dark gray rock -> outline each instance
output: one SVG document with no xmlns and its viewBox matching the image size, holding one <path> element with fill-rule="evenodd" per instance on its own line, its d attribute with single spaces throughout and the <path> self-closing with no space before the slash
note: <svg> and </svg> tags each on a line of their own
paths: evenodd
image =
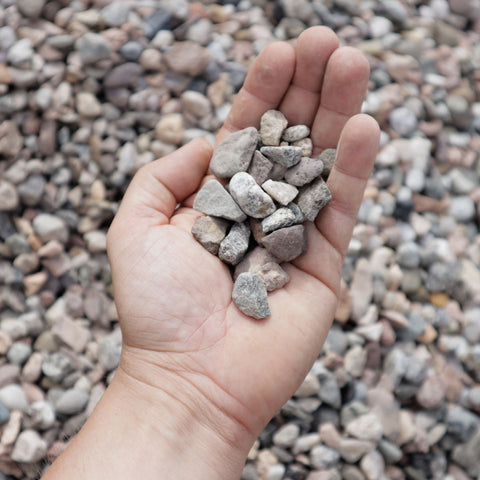
<svg viewBox="0 0 480 480">
<path fill-rule="evenodd" d="M 263 244 L 265 248 L 281 262 L 288 262 L 293 260 L 307 251 L 307 236 L 306 231 L 303 225 L 296 225 L 280 229 L 273 232 L 263 238 Z"/>
<path fill-rule="evenodd" d="M 255 218 L 263 218 L 273 213 L 276 208 L 274 203 L 270 196 L 256 183 L 252 176 L 245 172 L 239 172 L 232 177 L 229 184 L 229 189 L 233 198 L 244 212 L 248 215 Z"/>
<path fill-rule="evenodd" d="M 192 228 L 192 233 L 194 237 L 198 241 L 213 255 L 217 255 L 220 244 L 225 237 L 229 224 L 226 220 L 206 215 L 198 218 Z"/>
<path fill-rule="evenodd" d="M 246 172 L 249 166 L 258 143 L 259 137 L 257 130 L 253 127 L 249 127 L 241 130 L 230 135 L 226 138 L 217 146 L 210 162 L 210 168 L 215 175 L 220 178 L 228 178 L 232 177 L 239 172 Z"/>
<path fill-rule="evenodd" d="M 194 208 L 208 215 L 219 217 L 238 222 L 244 221 L 247 217 L 224 187 L 216 180 L 207 181 L 197 194 L 194 201 Z"/>
<path fill-rule="evenodd" d="M 218 255 L 221 260 L 231 265 L 235 265 L 240 262 L 248 249 L 251 230 L 247 222 L 235 223 L 231 228 L 229 233 L 220 244 Z"/>
<path fill-rule="evenodd" d="M 304 214 L 306 219 L 313 222 L 322 208 L 323 208 L 331 201 L 332 197 L 327 185 L 322 178 L 317 178 L 314 182 L 308 185 L 301 190 L 295 202 Z"/>
<path fill-rule="evenodd" d="M 285 146 L 265 146 L 260 148 L 260 152 L 273 162 L 277 163 L 287 168 L 289 168 L 299 163 L 303 155 L 301 147 Z"/>
<path fill-rule="evenodd" d="M 267 296 L 267 290 L 262 280 L 258 275 L 248 272 L 244 272 L 238 276 L 234 284 L 232 295 L 233 300 L 239 309 L 243 313 L 256 319 L 260 319 L 268 317 L 271 313 L 268 305 Z"/>
<path fill-rule="evenodd" d="M 322 174 L 324 168 L 323 161 L 306 157 L 302 157 L 301 161 L 296 165 L 287 170 L 285 174 L 285 180 L 290 184 L 296 186 L 302 186 L 309 183 Z"/>
</svg>

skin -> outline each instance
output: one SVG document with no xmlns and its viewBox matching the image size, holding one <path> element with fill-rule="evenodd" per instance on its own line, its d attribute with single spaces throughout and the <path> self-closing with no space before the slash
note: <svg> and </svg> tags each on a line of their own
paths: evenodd
<svg viewBox="0 0 480 480">
<path fill-rule="evenodd" d="M 239 479 L 249 448 L 268 421 L 294 393 L 319 354 L 333 318 L 338 299 L 342 266 L 362 196 L 378 148 L 379 128 L 373 118 L 358 114 L 364 97 L 369 74 L 369 64 L 360 52 L 348 47 L 339 48 L 335 33 L 324 27 L 312 27 L 301 34 L 295 48 L 285 43 L 273 43 L 262 51 L 252 68 L 217 139 L 250 125 L 259 126 L 261 115 L 270 108 L 280 109 L 292 124 L 309 124 L 316 154 L 338 144 L 337 159 L 328 183 L 334 199 L 308 227 L 309 252 L 285 267 L 292 280 L 283 288 L 268 295 L 272 316 L 259 322 L 243 315 L 231 301 L 232 281 L 228 268 L 196 242 L 189 231 L 200 214 L 192 209 L 194 195 L 205 178 L 212 150 L 205 140 L 195 140 L 179 150 L 140 169 L 132 181 L 108 234 L 108 249 L 123 340 L 122 358 L 114 380 L 89 420 L 43 479 L 168 478 Z"/>
</svg>

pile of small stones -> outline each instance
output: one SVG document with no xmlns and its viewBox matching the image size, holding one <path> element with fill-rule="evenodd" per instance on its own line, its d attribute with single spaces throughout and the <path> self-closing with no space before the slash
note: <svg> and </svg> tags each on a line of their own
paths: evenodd
<svg viewBox="0 0 480 480">
<path fill-rule="evenodd" d="M 192 228 L 193 235 L 206 249 L 227 264 L 236 267 L 234 271 L 233 301 L 242 312 L 257 319 L 261 319 L 271 315 L 266 293 L 282 287 L 289 281 L 289 277 L 279 263 L 292 261 L 307 251 L 307 234 L 303 221 L 314 221 L 321 209 L 331 201 L 331 195 L 325 181 L 335 160 L 335 149 L 325 149 L 318 158 L 311 158 L 313 147 L 309 128 L 305 125 L 288 126 L 288 121 L 280 111 L 270 110 L 262 115 L 259 132 L 255 127 L 249 127 L 231 134 L 217 146 L 210 163 L 210 169 L 219 179 L 229 179 L 227 189 L 216 179 L 208 180 L 196 195 L 194 208 L 208 215 L 199 218 Z M 251 232 L 255 241 L 250 245 Z"/>
<path fill-rule="evenodd" d="M 480 9 L 477 0 L 135 0 L 0 0 L 0 480 L 33 479 L 61 453 L 92 411 L 113 376 L 120 357 L 121 341 L 106 250 L 106 231 L 136 169 L 201 135 L 213 144 L 256 54 L 277 39 L 291 43 L 310 25 L 331 26 L 343 45 L 355 46 L 366 55 L 372 71 L 363 110 L 376 118 L 381 128 L 381 144 L 344 263 L 340 304 L 323 350 L 303 384 L 260 435 L 247 460 L 241 480 L 468 480 L 480 477 L 480 107 Z"/>
</svg>

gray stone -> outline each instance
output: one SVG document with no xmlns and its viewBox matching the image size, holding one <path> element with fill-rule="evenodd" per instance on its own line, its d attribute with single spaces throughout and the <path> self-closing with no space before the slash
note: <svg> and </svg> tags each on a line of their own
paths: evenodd
<svg viewBox="0 0 480 480">
<path fill-rule="evenodd" d="M 200 75 L 207 67 L 209 63 L 210 57 L 209 51 L 196 43 L 189 41 L 182 42 L 177 42 L 165 52 L 164 58 L 168 66 L 173 72 L 194 76 Z"/>
<path fill-rule="evenodd" d="M 293 225 L 295 223 L 296 219 L 295 213 L 289 208 L 279 208 L 273 213 L 267 217 L 264 218 L 261 223 L 263 232 L 267 234 L 275 230 Z"/>
<path fill-rule="evenodd" d="M 447 409 L 445 418 L 445 422 L 447 426 L 447 432 L 462 442 L 468 441 L 477 430 L 479 422 L 478 416 L 462 407 L 458 405 L 451 405 L 447 405 Z"/>
<path fill-rule="evenodd" d="M 139 42 L 135 41 L 129 41 L 123 45 L 120 50 L 120 53 L 125 60 L 130 61 L 138 61 L 142 53 L 146 47 Z"/>
<path fill-rule="evenodd" d="M 36 206 L 41 199 L 43 195 L 46 183 L 45 179 L 43 175 L 37 174 L 31 174 L 27 179 L 27 180 L 18 185 L 17 190 L 20 196 L 21 200 L 24 205 L 31 206 Z"/>
<path fill-rule="evenodd" d="M 7 353 L 7 359 L 10 364 L 17 365 L 23 365 L 32 353 L 32 349 L 31 345 L 25 342 L 17 341 L 12 344 Z"/>
<path fill-rule="evenodd" d="M 284 167 L 289 168 L 299 163 L 303 155 L 302 149 L 300 147 L 288 146 L 265 146 L 260 149 L 261 153 L 273 162 L 277 163 Z"/>
<path fill-rule="evenodd" d="M 325 182 L 322 178 L 317 178 L 314 182 L 302 188 L 295 202 L 304 214 L 306 219 L 310 221 L 314 221 L 321 209 L 325 207 L 330 202 L 332 198 L 331 194 Z"/>
<path fill-rule="evenodd" d="M 476 211 L 474 202 L 469 196 L 463 195 L 453 196 L 450 201 L 449 213 L 454 217 L 457 222 L 467 222 L 473 219 L 475 215 Z"/>
<path fill-rule="evenodd" d="M 247 272 L 255 273 L 261 278 L 269 292 L 282 287 L 289 281 L 289 275 L 277 264 L 277 259 L 264 248 L 258 246 L 247 254 L 241 262 L 236 266 L 233 278 L 236 279 L 240 273 Z"/>
<path fill-rule="evenodd" d="M 258 275 L 248 272 L 244 272 L 239 275 L 235 281 L 232 294 L 232 298 L 237 306 L 245 315 L 250 316 L 256 319 L 260 319 L 268 317 L 271 313 L 268 304 L 266 288 L 262 280 Z"/>
<path fill-rule="evenodd" d="M 330 148 L 322 151 L 318 158 L 318 159 L 322 161 L 323 165 L 322 177 L 325 179 L 329 176 L 333 168 L 335 162 L 336 156 L 336 149 Z"/>
<path fill-rule="evenodd" d="M 7 59 L 12 65 L 20 67 L 27 65 L 31 62 L 34 53 L 31 40 L 26 38 L 19 40 L 8 50 Z"/>
<path fill-rule="evenodd" d="M 103 8 L 100 13 L 102 19 L 108 27 L 121 27 L 127 22 L 130 11 L 130 8 L 127 2 L 119 1 L 114 1 Z"/>
<path fill-rule="evenodd" d="M 31 405 L 28 411 L 29 418 L 32 422 L 32 426 L 38 429 L 42 430 L 46 430 L 50 428 L 54 425 L 56 419 L 55 412 L 53 408 L 48 401 L 40 400 L 31 404 Z"/>
<path fill-rule="evenodd" d="M 369 480 L 381 480 L 384 476 L 385 464 L 382 456 L 376 449 L 363 457 L 360 462 L 360 467 L 365 476 Z"/>
<path fill-rule="evenodd" d="M 464 468 L 471 477 L 476 478 L 480 475 L 480 465 L 478 460 L 480 455 L 480 432 L 476 432 L 474 436 L 466 443 L 455 446 L 452 453 L 452 459 Z"/>
<path fill-rule="evenodd" d="M 216 148 L 210 162 L 210 168 L 215 175 L 220 178 L 228 178 L 232 177 L 239 172 L 246 172 L 249 166 L 258 143 L 259 138 L 257 130 L 253 127 L 249 127 L 232 134 L 225 138 Z"/>
<path fill-rule="evenodd" d="M 10 417 L 10 413 L 6 406 L 1 402 L 0 403 L 0 426 L 1 426 L 7 422 L 9 422 L 8 421 Z"/>
<path fill-rule="evenodd" d="M 296 165 L 287 170 L 285 174 L 285 180 L 290 184 L 296 186 L 302 186 L 313 181 L 316 178 L 322 174 L 324 167 L 323 162 L 318 159 L 314 159 L 307 157 L 302 157 L 301 161 Z"/>
<path fill-rule="evenodd" d="M 16 441 L 11 456 L 13 461 L 27 464 L 36 462 L 44 458 L 47 452 L 47 442 L 34 430 L 28 429 L 21 432 Z"/>
<path fill-rule="evenodd" d="M 318 445 L 313 447 L 310 453 L 310 463 L 313 468 L 320 470 L 326 470 L 330 468 L 335 467 L 340 459 L 340 454 L 335 449 L 322 445 Z"/>
<path fill-rule="evenodd" d="M 57 216 L 46 213 L 40 213 L 34 218 L 32 223 L 35 232 L 42 242 L 46 243 L 51 240 L 57 240 L 62 243 L 65 243 L 68 239 L 69 233 L 68 228 L 64 220 Z"/>
<path fill-rule="evenodd" d="M 92 64 L 102 60 L 111 58 L 112 53 L 110 45 L 104 37 L 95 33 L 88 32 L 86 33 L 76 41 L 75 47 L 79 52 L 83 65 Z"/>
<path fill-rule="evenodd" d="M 418 245 L 414 242 L 408 242 L 400 245 L 397 250 L 397 261 L 400 266 L 411 269 L 416 268 L 420 265 L 420 250 Z"/>
<path fill-rule="evenodd" d="M 286 128 L 282 137 L 283 140 L 289 142 L 296 142 L 305 138 L 309 136 L 310 130 L 308 126 L 304 125 L 297 125 Z"/>
<path fill-rule="evenodd" d="M 362 440 L 350 438 L 342 438 L 338 450 L 343 459 L 348 463 L 355 463 L 366 454 L 370 452 L 375 449 L 375 443 L 366 440 Z"/>
<path fill-rule="evenodd" d="M 402 450 L 398 446 L 391 442 L 385 439 L 380 439 L 378 444 L 378 448 L 384 459 L 385 463 L 390 464 L 394 464 L 398 462 L 402 459 L 403 455 Z"/>
<path fill-rule="evenodd" d="M 252 176 L 245 172 L 239 172 L 232 177 L 229 184 L 229 189 L 233 198 L 244 212 L 248 215 L 255 218 L 263 218 L 273 213 L 276 208 L 274 203 L 270 196 L 262 190 L 262 189 L 255 181 Z"/>
<path fill-rule="evenodd" d="M 318 390 L 317 395 L 320 400 L 327 405 L 331 406 L 336 409 L 339 409 L 341 406 L 341 393 L 339 385 L 337 380 L 333 374 L 327 370 L 325 370 L 317 375 L 320 385 Z"/>
<path fill-rule="evenodd" d="M 46 2 L 46 0 L 17 0 L 16 5 L 20 12 L 25 16 L 32 19 L 35 19 L 39 17 L 41 13 Z"/>
<path fill-rule="evenodd" d="M 305 217 L 303 213 L 296 203 L 291 203 L 286 207 L 288 208 L 294 213 L 295 217 L 295 224 L 299 224 L 304 222 L 305 221 Z"/>
<path fill-rule="evenodd" d="M 18 410 L 26 412 L 28 408 L 28 402 L 27 397 L 24 391 L 20 385 L 14 384 L 9 384 L 0 389 L 0 401 L 9 411 Z"/>
<path fill-rule="evenodd" d="M 270 179 L 262 184 L 262 188 L 275 200 L 282 205 L 287 205 L 295 199 L 298 194 L 298 190 L 294 186 L 284 182 L 276 181 Z"/>
<path fill-rule="evenodd" d="M 203 216 L 198 218 L 192 228 L 192 233 L 194 237 L 198 241 L 213 255 L 217 255 L 220 244 L 225 237 L 229 224 L 228 222 L 222 219 L 209 216 Z"/>
<path fill-rule="evenodd" d="M 278 146 L 283 133 L 288 124 L 288 122 L 284 115 L 279 110 L 268 110 L 262 115 L 260 123 L 260 132 L 263 145 L 274 146 Z"/>
<path fill-rule="evenodd" d="M 103 80 L 103 85 L 107 88 L 135 87 L 140 76 L 142 72 L 142 67 L 138 64 L 134 62 L 127 62 L 119 65 L 115 67 L 107 74 Z"/>
<path fill-rule="evenodd" d="M 0 155 L 9 156 L 15 156 L 19 154 L 22 149 L 24 145 L 24 141 L 17 126 L 15 122 L 7 120 L 2 122 L 0 126 Z M 3 96 L 4 100 L 5 100 L 6 96 Z"/>
<path fill-rule="evenodd" d="M 344 465 L 341 472 L 342 476 L 341 478 L 344 480 L 365 480 L 365 476 L 363 474 L 360 470 L 360 469 L 355 466 L 351 465 Z"/>
<path fill-rule="evenodd" d="M 297 225 L 280 229 L 273 232 L 263 238 L 263 246 L 281 262 L 288 262 L 293 260 L 307 251 L 307 234 L 303 225 Z"/>
<path fill-rule="evenodd" d="M 0 180 L 0 211 L 9 211 L 14 210 L 18 207 L 19 200 L 17 191 L 14 185 L 9 182 L 5 180 Z"/>
<path fill-rule="evenodd" d="M 117 335 L 117 331 L 113 331 L 112 333 L 108 335 L 101 339 L 98 346 L 98 356 L 99 362 L 105 371 L 111 371 L 117 368 L 120 361 L 121 351 L 121 335 Z"/>
<path fill-rule="evenodd" d="M 242 222 L 247 218 L 245 214 L 224 187 L 216 180 L 208 180 L 196 195 L 194 202 L 194 208 L 197 210 L 210 215 L 238 222 Z"/>
<path fill-rule="evenodd" d="M 356 418 L 346 425 L 346 432 L 356 438 L 370 441 L 377 443 L 382 436 L 384 430 L 379 419 L 375 414 L 367 413 Z"/>
<path fill-rule="evenodd" d="M 312 138 L 307 138 L 309 137 L 296 141 L 291 144 L 291 146 L 301 148 L 303 157 L 310 157 L 313 153 L 313 143 L 311 139 Z"/>
<path fill-rule="evenodd" d="M 295 443 L 300 433 L 300 428 L 297 424 L 293 423 L 287 423 L 278 429 L 274 434 L 272 439 L 274 444 L 279 447 L 286 448 L 292 447 Z"/>
<path fill-rule="evenodd" d="M 263 184 L 268 179 L 273 166 L 272 162 L 265 157 L 260 151 L 256 150 L 254 154 L 249 167 L 247 171 L 255 180 L 259 185 Z"/>
<path fill-rule="evenodd" d="M 241 261 L 248 249 L 251 230 L 247 222 L 235 223 L 231 228 L 228 234 L 220 244 L 218 255 L 222 261 L 231 265 L 236 265 Z"/>
<path fill-rule="evenodd" d="M 0 28 L 0 49 L 6 51 L 14 44 L 17 38 L 16 35 L 15 31 L 12 27 L 8 26 L 4 26 Z M 23 1 L 27 1 L 29 0 L 25 0 Z"/>
<path fill-rule="evenodd" d="M 418 119 L 413 111 L 406 107 L 396 107 L 390 114 L 389 118 L 390 124 L 394 131 L 401 136 L 408 137 L 417 129 L 418 125 Z"/>
<path fill-rule="evenodd" d="M 59 413 L 65 415 L 74 415 L 79 413 L 84 410 L 87 404 L 89 399 L 89 395 L 85 392 L 78 390 L 73 389 L 69 389 L 62 393 L 57 400 L 55 404 L 55 410 Z"/>
</svg>

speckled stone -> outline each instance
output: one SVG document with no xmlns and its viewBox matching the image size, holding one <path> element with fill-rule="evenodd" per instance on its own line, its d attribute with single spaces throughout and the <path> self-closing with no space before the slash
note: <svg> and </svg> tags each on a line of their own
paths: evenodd
<svg viewBox="0 0 480 480">
<path fill-rule="evenodd" d="M 306 157 L 302 157 L 301 161 L 296 165 L 287 170 L 285 174 L 285 180 L 290 184 L 299 187 L 309 183 L 322 174 L 324 168 L 323 161 Z"/>
<path fill-rule="evenodd" d="M 251 233 L 249 225 L 246 221 L 242 223 L 235 223 L 226 237 L 222 241 L 219 248 L 218 255 L 222 261 L 231 265 L 235 265 L 240 262 L 247 250 L 249 245 L 250 233 Z"/>
<path fill-rule="evenodd" d="M 309 136 L 310 130 L 308 126 L 304 125 L 296 125 L 287 128 L 283 133 L 282 139 L 287 142 L 296 142 L 305 138 Z"/>
<path fill-rule="evenodd" d="M 302 149 L 300 147 L 288 146 L 265 146 L 260 149 L 262 154 L 272 161 L 281 165 L 287 168 L 289 168 L 299 163 L 303 155 Z"/>
<path fill-rule="evenodd" d="M 214 255 L 217 255 L 220 244 L 225 237 L 229 224 L 227 221 L 207 215 L 202 217 L 198 218 L 192 228 L 192 234 L 208 251 Z"/>
<path fill-rule="evenodd" d="M 233 300 L 241 312 L 256 319 L 262 319 L 268 317 L 271 313 L 268 305 L 267 294 L 267 290 L 261 278 L 256 274 L 248 272 L 244 272 L 238 276 L 234 284 L 232 295 Z"/>
<path fill-rule="evenodd" d="M 229 185 L 230 192 L 235 201 L 236 201 L 245 214 L 255 218 L 263 218 L 273 213 L 276 208 L 274 203 L 270 196 L 257 184 L 252 176 L 245 172 L 238 172 L 231 179 Z"/>
<path fill-rule="evenodd" d="M 298 189 L 294 186 L 284 182 L 276 181 L 270 179 L 262 184 L 262 188 L 275 200 L 282 205 L 287 205 L 295 199 L 298 194 Z"/>
<path fill-rule="evenodd" d="M 228 178 L 232 177 L 239 172 L 246 172 L 249 166 L 258 143 L 259 137 L 257 130 L 253 127 L 249 127 L 232 134 L 225 138 L 216 148 L 210 162 L 210 167 L 213 173 L 219 178 Z"/>
<path fill-rule="evenodd" d="M 304 214 L 306 219 L 310 221 L 314 221 L 321 209 L 327 205 L 331 201 L 332 197 L 325 181 L 321 178 L 317 178 L 316 180 L 302 189 L 299 194 L 296 200 L 296 203 Z"/>
<path fill-rule="evenodd" d="M 291 209 L 287 208 L 279 208 L 273 213 L 267 217 L 262 220 L 262 228 L 263 232 L 267 234 L 272 232 L 281 228 L 287 227 L 295 224 L 296 219 L 296 215 Z"/>
<path fill-rule="evenodd" d="M 197 210 L 210 215 L 238 222 L 244 221 L 247 217 L 224 187 L 216 180 L 210 180 L 203 186 L 197 194 L 194 201 L 194 208 Z"/>
</svg>

